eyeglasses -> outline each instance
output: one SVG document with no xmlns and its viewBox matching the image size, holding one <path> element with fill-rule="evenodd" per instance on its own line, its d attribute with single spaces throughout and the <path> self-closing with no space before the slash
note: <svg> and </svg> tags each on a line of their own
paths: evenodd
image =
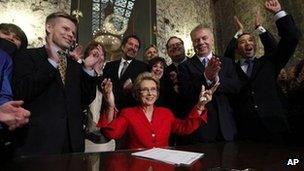
<svg viewBox="0 0 304 171">
<path fill-rule="evenodd" d="M 168 45 L 168 49 L 172 49 L 176 47 L 181 47 L 183 44 L 183 42 L 178 42 L 170 45 Z"/>
<path fill-rule="evenodd" d="M 154 87 L 150 89 L 148 88 L 139 89 L 141 90 L 139 91 L 143 94 L 149 94 L 149 93 L 153 94 L 157 94 L 158 91 L 157 88 Z"/>
</svg>

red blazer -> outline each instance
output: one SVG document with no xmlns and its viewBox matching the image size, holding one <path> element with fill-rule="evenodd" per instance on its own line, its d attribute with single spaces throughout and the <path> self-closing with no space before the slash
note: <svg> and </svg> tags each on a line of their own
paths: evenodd
<svg viewBox="0 0 304 171">
<path fill-rule="evenodd" d="M 109 123 L 106 114 L 102 114 L 98 123 L 97 126 L 101 128 L 101 130 L 108 138 L 117 139 L 121 138 L 127 130 L 127 132 L 130 144 L 127 146 L 130 148 L 144 148 L 161 147 L 168 146 L 168 142 L 171 132 L 176 134 L 185 135 L 190 134 L 200 126 L 201 122 L 207 123 L 207 110 L 204 110 L 200 116 L 195 108 L 193 109 L 185 120 L 176 119 L 173 114 L 169 109 L 161 107 L 154 107 L 154 110 L 151 123 L 149 122 L 142 109 L 139 105 L 138 107 L 127 108 L 123 109 L 120 113 L 119 117 L 114 117 L 113 121 Z"/>
</svg>

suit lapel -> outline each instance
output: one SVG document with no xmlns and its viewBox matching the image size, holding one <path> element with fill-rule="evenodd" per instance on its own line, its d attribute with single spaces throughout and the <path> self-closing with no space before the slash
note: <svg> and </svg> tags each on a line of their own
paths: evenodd
<svg viewBox="0 0 304 171">
<path fill-rule="evenodd" d="M 42 60 L 45 62 L 46 62 L 47 65 L 50 65 L 48 59 L 48 54 L 46 50 L 45 46 L 44 46 L 40 48 L 38 52 L 39 56 L 44 59 Z M 64 86 L 62 82 L 60 74 L 58 69 L 57 68 L 56 76 L 56 80 L 58 84 L 59 84 L 61 88 L 64 88 Z M 68 67 L 67 68 L 68 70 Z"/>
<path fill-rule="evenodd" d="M 73 80 L 72 79 L 76 77 L 77 77 L 77 75 L 79 71 L 78 69 L 77 71 L 77 65 L 81 65 L 76 63 L 73 64 L 74 61 L 70 58 L 68 56 L 67 61 L 66 76 L 66 80 L 65 87 L 61 80 L 60 81 L 61 84 L 63 88 L 69 86 L 72 82 L 73 84 Z"/>
<path fill-rule="evenodd" d="M 202 63 L 196 55 L 191 58 L 193 62 L 194 67 L 200 72 L 203 72 L 205 68 L 204 67 Z"/>
<path fill-rule="evenodd" d="M 120 79 L 122 80 L 129 79 L 126 77 L 129 77 L 131 72 L 132 72 L 132 69 L 134 69 L 136 64 L 136 62 L 134 58 L 130 63 L 127 68 L 123 74 L 124 75 L 121 75 Z"/>
<path fill-rule="evenodd" d="M 120 62 L 122 60 L 115 60 L 117 61 L 113 61 L 113 65 L 111 69 L 111 73 L 112 71 L 111 75 L 113 76 L 113 80 L 111 81 L 116 80 L 118 80 L 119 79 L 118 74 Z"/>
<path fill-rule="evenodd" d="M 262 59 L 255 59 L 254 65 L 252 71 L 251 79 L 252 79 L 256 77 L 258 72 L 259 72 L 262 65 L 264 65 L 259 61 Z"/>
<path fill-rule="evenodd" d="M 241 66 L 240 61 L 237 62 L 237 68 L 236 66 L 237 72 L 238 72 L 240 77 L 243 79 L 248 80 L 249 78 L 246 74 L 242 69 Z"/>
</svg>

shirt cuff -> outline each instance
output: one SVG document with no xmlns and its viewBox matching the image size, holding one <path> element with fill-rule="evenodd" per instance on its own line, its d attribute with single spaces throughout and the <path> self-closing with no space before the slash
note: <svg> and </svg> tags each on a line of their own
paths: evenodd
<svg viewBox="0 0 304 171">
<path fill-rule="evenodd" d="M 241 31 L 237 31 L 235 35 L 234 36 L 235 39 L 239 39 L 237 38 L 242 34 L 244 33 Z"/>
<path fill-rule="evenodd" d="M 281 18 L 286 16 L 288 14 L 284 11 L 282 10 L 278 12 L 277 12 L 274 17 L 275 18 L 275 22 L 276 21 Z"/>
<path fill-rule="evenodd" d="M 258 34 L 262 34 L 266 32 L 266 29 L 262 26 L 258 26 L 256 29 L 256 30 Z"/>
<path fill-rule="evenodd" d="M 77 61 L 80 65 L 81 63 L 82 65 L 83 61 L 82 59 L 78 59 Z"/>
<path fill-rule="evenodd" d="M 96 74 L 93 68 L 91 71 L 90 69 L 85 69 L 87 68 L 83 67 L 83 70 L 89 75 L 93 77 L 97 75 Z"/>
<path fill-rule="evenodd" d="M 49 58 L 48 59 L 49 63 L 55 68 L 58 68 L 58 63 L 55 61 Z"/>
</svg>

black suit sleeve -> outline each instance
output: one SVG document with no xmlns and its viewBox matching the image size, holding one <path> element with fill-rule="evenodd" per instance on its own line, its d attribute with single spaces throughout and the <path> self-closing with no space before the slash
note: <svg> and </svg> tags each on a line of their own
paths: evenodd
<svg viewBox="0 0 304 171">
<path fill-rule="evenodd" d="M 235 51 L 237 48 L 237 39 L 233 37 L 230 41 L 224 53 L 224 56 L 229 58 L 233 60 L 235 60 Z"/>
<path fill-rule="evenodd" d="M 223 57 L 221 58 L 222 64 L 222 68 L 219 73 L 220 85 L 217 92 L 225 94 L 235 94 L 239 92 L 242 85 L 242 83 L 239 79 L 238 75 L 236 71 L 236 65 L 232 60 L 225 57 Z"/>
<path fill-rule="evenodd" d="M 266 55 L 266 56 L 270 54 L 274 51 L 275 51 L 277 47 L 277 43 L 278 44 L 276 40 L 273 36 L 269 31 L 266 31 L 266 32 L 259 35 L 261 41 L 264 47 L 264 55 Z"/>
<path fill-rule="evenodd" d="M 33 56 L 26 50 L 16 55 L 14 59 L 13 78 L 13 84 L 14 98 L 19 100 L 30 101 L 40 95 L 49 85 L 56 77 L 56 69 L 46 60 L 39 59 L 39 60 L 33 59 L 40 57 Z"/>
<path fill-rule="evenodd" d="M 196 71 L 195 70 L 189 61 L 191 61 L 190 60 L 183 63 L 178 66 L 178 80 L 179 92 L 182 97 L 188 100 L 193 101 L 192 103 L 193 103 L 198 100 L 199 93 L 201 90 L 201 86 L 203 85 L 207 85 L 206 80 L 203 74 L 203 71 L 200 72 Z"/>
<path fill-rule="evenodd" d="M 279 35 L 281 38 L 275 51 L 270 55 L 269 54 L 269 59 L 275 64 L 276 70 L 277 75 L 280 71 L 286 64 L 294 53 L 299 41 L 300 36 L 300 32 L 296 25 L 295 24 L 293 18 L 289 15 L 286 16 L 281 18 L 277 20 L 276 24 L 278 29 Z"/>
<path fill-rule="evenodd" d="M 96 93 L 96 88 L 98 84 L 98 77 L 93 77 L 89 75 L 82 69 L 82 80 L 81 88 L 82 92 L 81 96 L 82 101 L 81 101 L 84 106 L 88 105 L 95 99 Z"/>
</svg>

